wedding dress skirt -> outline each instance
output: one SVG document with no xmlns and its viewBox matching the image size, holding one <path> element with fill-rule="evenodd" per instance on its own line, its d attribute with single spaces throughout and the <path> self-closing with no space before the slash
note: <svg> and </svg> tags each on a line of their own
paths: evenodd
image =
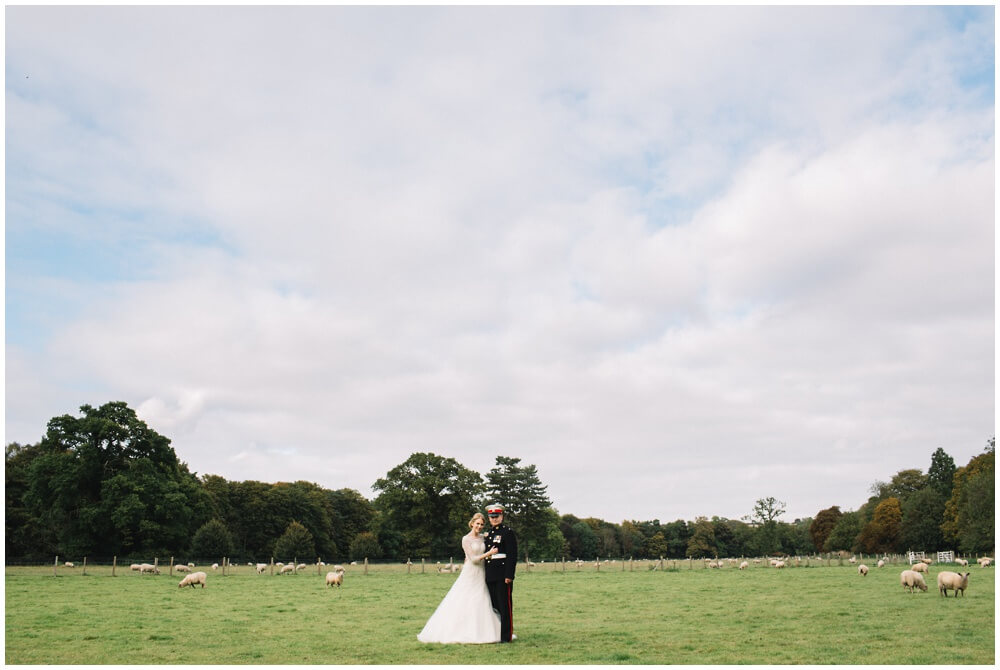
<svg viewBox="0 0 1000 670">
<path fill-rule="evenodd" d="M 500 618 L 492 608 L 490 597 L 485 582 L 485 573 L 482 561 L 472 561 L 471 557 L 485 552 L 484 540 L 466 535 L 461 542 L 467 556 L 459 576 L 417 637 L 420 642 L 457 643 L 494 643 L 500 641 Z"/>
</svg>

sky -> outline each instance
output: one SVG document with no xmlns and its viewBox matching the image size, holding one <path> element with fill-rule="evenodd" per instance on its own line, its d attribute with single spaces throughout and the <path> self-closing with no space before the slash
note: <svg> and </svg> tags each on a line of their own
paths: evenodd
<svg viewBox="0 0 1000 670">
<path fill-rule="evenodd" d="M 982 450 L 995 431 L 995 50 L 994 7 L 146 7 L 6 7 L 5 441 L 38 442 L 50 418 L 112 401 L 126 401 L 196 473 L 267 482 L 304 480 L 373 496 L 372 483 L 415 452 L 433 452 L 485 475 L 501 454 L 535 465 L 558 512 L 613 521 L 747 516 L 764 496 L 784 502 L 789 522 L 833 505 L 856 510 L 874 484 L 906 468 L 928 469 L 933 451 L 943 447 L 960 467 Z"/>
</svg>

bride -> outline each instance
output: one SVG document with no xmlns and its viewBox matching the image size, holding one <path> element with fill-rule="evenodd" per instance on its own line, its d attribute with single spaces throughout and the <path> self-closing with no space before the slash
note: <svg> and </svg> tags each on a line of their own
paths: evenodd
<svg viewBox="0 0 1000 670">
<path fill-rule="evenodd" d="M 457 579 L 417 637 L 420 642 L 461 643 L 494 643 L 500 641 L 500 618 L 492 608 L 490 597 L 486 586 L 483 559 L 497 552 L 496 547 L 484 552 L 485 542 L 479 533 L 485 525 L 485 519 L 481 513 L 476 513 L 469 522 L 471 532 L 462 538 L 462 546 L 465 553 L 464 565 Z"/>
</svg>

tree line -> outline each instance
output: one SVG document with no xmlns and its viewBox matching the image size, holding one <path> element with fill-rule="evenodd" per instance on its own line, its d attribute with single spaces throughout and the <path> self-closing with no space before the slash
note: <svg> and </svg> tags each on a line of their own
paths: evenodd
<svg viewBox="0 0 1000 670">
<path fill-rule="evenodd" d="M 692 521 L 627 520 L 617 523 L 556 512 L 535 467 L 513 457 L 497 456 L 495 466 L 483 476 L 449 457 L 417 452 L 372 484 L 376 495 L 371 501 L 352 488 L 330 490 L 310 482 L 231 481 L 215 474 L 198 476 L 179 460 L 168 439 L 149 427 L 122 401 L 95 407 L 84 405 L 79 416 L 63 415 L 49 420 L 44 437 L 35 445 L 6 445 L 6 560 L 47 560 L 53 555 L 90 557 L 173 555 L 216 560 L 222 556 L 249 561 L 323 558 L 327 560 L 446 558 L 456 555 L 470 515 L 492 501 L 506 505 L 508 522 L 519 534 L 521 555 L 543 560 L 608 557 L 689 558 L 785 554 L 796 555 L 837 550 L 872 553 L 949 549 L 970 553 L 993 551 L 994 539 L 994 440 L 965 466 L 958 467 L 942 448 L 934 452 L 928 472 L 905 470 L 871 488 L 871 497 L 852 512 L 831 507 L 810 518 L 781 521 L 786 504 L 771 497 L 758 499 L 750 513 L 739 520 L 699 517 Z"/>
</svg>

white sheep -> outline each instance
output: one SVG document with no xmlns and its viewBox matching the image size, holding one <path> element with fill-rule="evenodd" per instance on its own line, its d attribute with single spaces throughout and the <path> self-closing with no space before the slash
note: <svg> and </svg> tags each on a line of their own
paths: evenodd
<svg viewBox="0 0 1000 670">
<path fill-rule="evenodd" d="M 963 567 L 968 566 L 968 561 L 964 559 L 960 558 L 955 558 L 954 562 L 958 565 Z"/>
<path fill-rule="evenodd" d="M 990 567 L 993 561 L 993 559 L 989 557 L 980 557 L 977 561 L 982 568 Z"/>
<path fill-rule="evenodd" d="M 879 568 L 883 568 L 885 565 L 885 561 L 881 559 L 879 559 L 879 561 L 877 563 L 877 567 Z"/>
<path fill-rule="evenodd" d="M 130 566 L 130 570 L 135 571 L 139 571 L 140 569 L 140 564 L 136 563 L 132 563 Z"/>
<path fill-rule="evenodd" d="M 863 564 L 859 564 L 858 569 L 858 573 L 862 576 L 867 576 L 869 569 L 867 565 Z"/>
<path fill-rule="evenodd" d="M 180 573 L 186 573 L 191 572 L 191 568 L 186 565 L 182 564 L 178 564 L 175 566 L 175 570 Z"/>
<path fill-rule="evenodd" d="M 296 571 L 299 571 L 307 568 L 308 566 L 307 564 L 303 563 L 296 565 L 295 567 Z"/>
<path fill-rule="evenodd" d="M 188 562 L 186 566 L 193 569 L 195 566 L 196 565 L 192 562 Z"/>
<path fill-rule="evenodd" d="M 967 572 L 963 574 L 947 571 L 942 571 L 937 576 L 937 585 L 942 596 L 947 597 L 947 592 L 949 588 L 955 591 L 955 597 L 958 597 L 958 592 L 961 591 L 964 598 L 964 592 L 967 586 L 970 573 Z"/>
<path fill-rule="evenodd" d="M 191 586 L 193 589 L 196 584 L 201 584 L 201 588 L 205 588 L 207 579 L 206 572 L 193 572 L 185 576 L 178 584 L 179 588 L 187 586 Z"/>
<path fill-rule="evenodd" d="M 68 568 L 74 568 L 75 566 L 76 565 L 72 562 L 67 561 L 67 562 L 64 563 L 64 566 Z"/>
<path fill-rule="evenodd" d="M 903 570 L 900 574 L 901 585 L 912 594 L 914 586 L 922 591 L 927 591 L 927 587 L 922 574 L 913 570 Z"/>
<path fill-rule="evenodd" d="M 922 562 L 918 562 L 911 566 L 911 571 L 923 573 L 928 573 L 928 568 L 927 564 Z"/>
<path fill-rule="evenodd" d="M 283 566 L 279 572 L 279 576 L 281 574 L 290 573 L 295 571 L 295 566 L 290 564 Z"/>
<path fill-rule="evenodd" d="M 933 559 L 929 558 L 922 558 L 921 561 L 929 566 L 930 565 L 934 563 Z"/>
<path fill-rule="evenodd" d="M 345 571 L 342 570 L 338 571 L 331 571 L 327 573 L 326 578 L 326 586 L 329 587 L 335 585 L 339 588 L 342 584 L 343 580 L 344 572 Z"/>
<path fill-rule="evenodd" d="M 781 560 L 775 562 L 774 567 L 778 569 L 781 569 L 786 567 L 786 565 L 785 561 Z"/>
<path fill-rule="evenodd" d="M 219 564 L 217 563 L 213 563 L 211 567 L 211 568 L 213 571 L 217 571 L 219 567 Z"/>
<path fill-rule="evenodd" d="M 140 565 L 140 574 L 148 573 L 153 574 L 159 574 L 159 569 L 152 564 L 144 563 Z"/>
<path fill-rule="evenodd" d="M 857 558 L 852 556 L 849 560 L 849 563 L 853 564 L 857 562 Z"/>
<path fill-rule="evenodd" d="M 739 568 L 741 570 L 747 569 L 749 567 L 749 563 L 745 560 L 740 563 Z"/>
<path fill-rule="evenodd" d="M 258 574 L 263 574 L 266 570 L 268 566 L 268 564 L 262 563 L 258 563 L 254 565 L 255 569 Z"/>
</svg>

